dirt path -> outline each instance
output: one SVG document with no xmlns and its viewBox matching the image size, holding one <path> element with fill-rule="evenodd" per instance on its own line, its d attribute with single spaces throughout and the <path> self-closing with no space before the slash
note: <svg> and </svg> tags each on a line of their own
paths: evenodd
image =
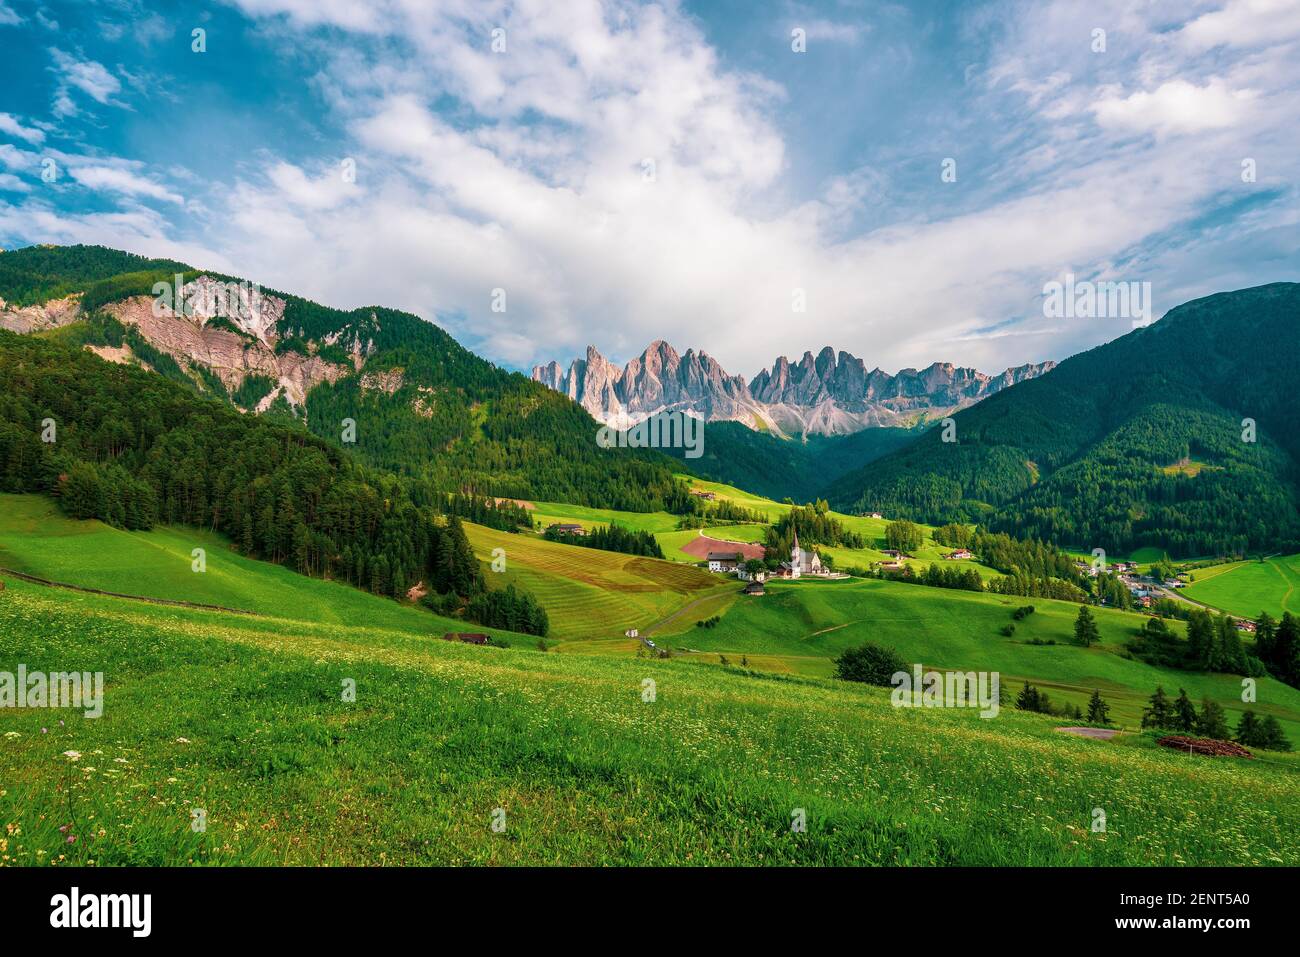
<svg viewBox="0 0 1300 957">
<path fill-rule="evenodd" d="M 1110 740 L 1118 735 L 1127 733 L 1116 729 L 1110 729 L 1087 727 L 1060 727 L 1055 729 L 1056 731 L 1073 734 L 1083 737 L 1101 740 Z"/>
</svg>

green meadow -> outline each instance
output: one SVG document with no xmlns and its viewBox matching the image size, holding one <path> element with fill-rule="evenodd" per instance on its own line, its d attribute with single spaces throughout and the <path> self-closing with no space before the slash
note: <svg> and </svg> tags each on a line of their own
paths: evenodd
<svg viewBox="0 0 1300 957">
<path fill-rule="evenodd" d="M 331 623 L 361 622 L 423 634 L 464 628 L 463 624 L 341 584 L 302 576 L 282 566 L 247 558 L 234 551 L 222 536 L 187 527 L 160 527 L 148 532 L 126 532 L 93 520 L 81 521 L 66 518 L 52 499 L 41 496 L 0 494 L 0 566 L 46 579 L 130 595 L 215 605 L 277 616 Z M 192 553 L 195 548 L 204 549 L 206 571 L 194 572 Z"/>
<path fill-rule="evenodd" d="M 551 638 L 561 642 L 591 639 L 615 639 L 624 643 L 623 633 L 630 628 L 645 629 L 687 606 L 710 596 L 735 592 L 735 583 L 690 565 L 548 541 L 531 535 L 508 533 L 466 523 L 466 531 L 477 556 L 483 561 L 490 588 L 513 582 L 531 592 L 545 607 L 551 624 Z M 490 570 L 497 548 L 506 565 L 500 574 Z"/>
<path fill-rule="evenodd" d="M 769 584 L 763 597 L 738 599 L 713 628 L 697 628 L 680 637 L 688 657 L 715 662 L 720 654 L 735 663 L 744 654 L 751 665 L 802 675 L 831 676 L 834 656 L 868 641 L 894 648 L 908 661 L 943 670 L 999 671 L 1003 686 L 1016 693 L 1026 679 L 1050 692 L 1054 700 L 1084 707 L 1093 689 L 1101 690 L 1117 725 L 1137 729 L 1146 700 L 1159 683 L 1173 696 L 1183 687 L 1198 704 L 1206 696 L 1222 704 L 1233 727 L 1242 710 L 1240 677 L 1157 668 L 1126 655 L 1126 647 L 1144 621 L 1143 616 L 1106 608 L 1091 608 L 1103 640 L 1087 649 L 1073 643 L 1073 629 L 1079 606 L 1071 603 L 942 589 L 874 580 Z M 1253 710 L 1278 716 L 1292 741 L 1300 739 L 1300 690 L 1268 678 L 1258 679 Z M 1018 606 L 1032 603 L 1036 612 L 1015 623 L 1013 636 L 1000 634 Z M 1175 621 L 1170 627 L 1181 633 L 1185 626 Z"/>
<path fill-rule="evenodd" d="M 1300 553 L 1290 556 L 1270 558 L 1264 561 L 1244 561 L 1194 570 L 1195 581 L 1182 591 L 1187 597 L 1243 617 L 1255 618 L 1263 611 L 1278 619 L 1286 611 L 1300 616 Z"/>
<path fill-rule="evenodd" d="M 780 678 L 674 660 L 571 656 L 453 644 L 382 628 L 178 609 L 56 590 L 11 579 L 0 596 L 0 668 L 85 669 L 107 675 L 103 717 L 45 709 L 0 709 L 0 864 L 347 864 L 1294 865 L 1300 862 L 1300 767 L 1287 755 L 1244 761 L 1204 759 L 1160 748 L 1143 734 L 1102 742 L 1057 733 L 1052 720 L 1007 709 L 986 721 L 970 710 L 891 708 L 887 691 L 808 678 Z M 1106 813 L 1106 831 L 1091 831 L 1095 807 Z M 201 809 L 206 829 L 190 826 Z M 355 681 L 354 702 L 340 692 Z"/>
</svg>

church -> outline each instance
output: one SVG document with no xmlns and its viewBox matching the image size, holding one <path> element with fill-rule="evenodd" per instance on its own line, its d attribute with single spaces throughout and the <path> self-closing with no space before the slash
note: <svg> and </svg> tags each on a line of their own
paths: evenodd
<svg viewBox="0 0 1300 957">
<path fill-rule="evenodd" d="M 778 571 L 778 576 L 795 579 L 806 575 L 824 576 L 830 573 L 824 566 L 814 547 L 811 551 L 805 550 L 800 547 L 796 529 L 794 529 L 793 541 L 790 561 L 782 563 Z"/>
</svg>

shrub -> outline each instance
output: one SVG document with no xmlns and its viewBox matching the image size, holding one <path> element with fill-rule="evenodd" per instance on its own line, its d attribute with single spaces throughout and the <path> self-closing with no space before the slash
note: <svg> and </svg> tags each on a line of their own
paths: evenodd
<svg viewBox="0 0 1300 957">
<path fill-rule="evenodd" d="M 896 673 L 909 671 L 909 666 L 898 653 L 891 648 L 882 647 L 868 642 L 860 647 L 846 650 L 835 660 L 835 677 L 844 680 L 883 686 L 890 686 L 892 676 Z"/>
</svg>

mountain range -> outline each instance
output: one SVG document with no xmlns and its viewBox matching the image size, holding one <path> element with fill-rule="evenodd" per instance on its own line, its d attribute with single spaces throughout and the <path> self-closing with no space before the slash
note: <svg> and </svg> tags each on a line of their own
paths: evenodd
<svg viewBox="0 0 1300 957">
<path fill-rule="evenodd" d="M 782 437 L 797 435 L 846 435 L 868 428 L 908 428 L 966 407 L 1015 383 L 1042 375 L 1056 364 L 1050 361 L 1010 368 L 995 376 L 937 361 L 921 371 L 907 367 L 893 376 L 877 368 L 868 371 L 863 359 L 827 346 L 815 355 L 806 351 L 797 363 L 783 356 L 749 381 L 726 372 L 713 356 L 691 349 L 681 355 L 664 340 L 657 340 L 622 368 L 610 362 L 592 345 L 565 369 L 555 361 L 532 368 L 532 378 L 570 397 L 601 422 L 625 428 L 658 412 L 685 411 L 712 422 L 731 421 Z"/>
<path fill-rule="evenodd" d="M 1178 557 L 1300 550 L 1300 389 L 1300 283 L 1283 282 L 1213 295 L 1177 306 L 1157 322 L 1057 364 L 1014 369 L 994 378 L 944 365 L 887 376 L 829 348 L 794 365 L 782 359 L 747 383 L 702 353 L 679 355 L 662 341 L 620 370 L 593 350 L 563 373 L 554 363 L 534 371 L 539 381 L 501 369 L 464 348 L 436 324 L 380 305 L 342 311 L 274 290 L 261 291 L 255 307 L 230 317 L 207 307 L 214 287 L 239 281 L 185 265 L 97 247 L 71 246 L 0 251 L 0 330 L 0 352 L 13 351 L 11 392 L 0 396 L 0 484 L 47 483 L 64 471 L 57 458 L 74 438 L 106 470 L 147 409 L 110 421 L 94 409 L 66 411 L 84 419 L 34 465 L 30 416 L 11 402 L 40 384 L 28 376 L 18 341 L 47 342 L 39 358 L 50 369 L 83 367 L 88 353 L 172 380 L 192 393 L 316 437 L 364 467 L 412 479 L 409 494 L 420 504 L 450 491 L 639 511 L 682 511 L 690 499 L 674 471 L 720 478 L 776 497 L 825 498 L 840 511 L 876 512 L 935 523 L 958 521 L 1112 555 L 1152 546 Z M 606 449 L 596 443 L 597 421 L 614 411 L 632 416 L 679 408 L 714 420 L 702 459 L 682 461 L 651 449 Z M 187 308 L 160 306 L 152 290 L 179 274 Z M 927 428 L 939 411 L 954 416 L 953 428 Z M 900 420 L 912 428 L 863 427 Z"/>
</svg>

